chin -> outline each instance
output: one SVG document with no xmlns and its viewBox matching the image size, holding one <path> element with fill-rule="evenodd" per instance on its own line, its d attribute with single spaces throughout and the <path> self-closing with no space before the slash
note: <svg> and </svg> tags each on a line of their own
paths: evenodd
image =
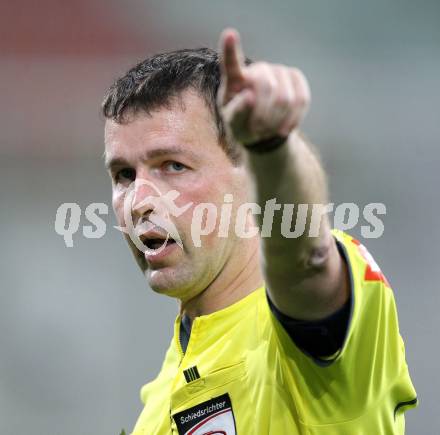
<svg viewBox="0 0 440 435">
<path fill-rule="evenodd" d="M 158 270 L 145 270 L 145 276 L 149 287 L 156 293 L 179 299 L 187 299 L 190 292 L 192 289 L 194 292 L 194 285 L 192 285 L 192 280 L 188 278 L 184 272 L 178 273 L 174 270 L 169 270 L 172 268 L 162 268 Z"/>
</svg>

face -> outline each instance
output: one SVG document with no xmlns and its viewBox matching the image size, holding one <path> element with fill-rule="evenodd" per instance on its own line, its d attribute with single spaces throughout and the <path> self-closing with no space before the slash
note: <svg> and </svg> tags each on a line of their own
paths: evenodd
<svg viewBox="0 0 440 435">
<path fill-rule="evenodd" d="M 151 249 L 144 253 L 137 248 L 130 237 L 126 235 L 126 239 L 150 287 L 155 291 L 185 300 L 189 300 L 208 287 L 210 283 L 226 270 L 229 264 L 240 257 L 240 239 L 230 229 L 228 237 L 218 237 L 219 216 L 225 193 L 233 194 L 232 216 L 234 216 L 238 206 L 247 200 L 249 189 L 249 181 L 243 166 L 234 166 L 219 144 L 216 126 L 211 113 L 203 99 L 194 91 L 186 91 L 170 107 L 159 109 L 150 114 L 138 113 L 128 123 L 120 124 L 107 120 L 105 130 L 106 161 L 112 180 L 112 194 L 113 207 L 120 226 L 126 226 L 127 210 L 124 216 L 124 199 L 128 197 L 129 187 L 135 186 L 128 210 L 134 225 L 144 222 L 139 238 L 149 247 L 153 248 L 164 241 L 166 221 L 175 225 L 183 247 L 171 241 L 158 255 L 151 255 Z M 213 203 L 217 210 L 215 228 L 211 233 L 201 237 L 201 247 L 194 246 L 191 227 L 195 207 L 202 203 Z M 150 199 L 174 190 L 180 194 L 172 202 L 179 208 L 193 204 L 178 216 L 168 215 Z M 202 224 L 207 223 L 205 214 Z"/>
</svg>

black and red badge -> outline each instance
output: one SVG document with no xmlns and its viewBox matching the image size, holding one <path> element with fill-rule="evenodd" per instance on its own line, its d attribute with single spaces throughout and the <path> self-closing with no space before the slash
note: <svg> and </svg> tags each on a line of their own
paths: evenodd
<svg viewBox="0 0 440 435">
<path fill-rule="evenodd" d="M 216 397 L 173 415 L 178 431 L 179 435 L 236 435 L 236 431 L 235 420 L 229 395 L 227 393 L 220 396 Z"/>
</svg>

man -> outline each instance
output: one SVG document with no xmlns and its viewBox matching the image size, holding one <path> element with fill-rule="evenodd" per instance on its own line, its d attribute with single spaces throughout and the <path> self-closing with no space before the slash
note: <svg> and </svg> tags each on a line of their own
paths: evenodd
<svg viewBox="0 0 440 435">
<path fill-rule="evenodd" d="M 153 291 L 180 299 L 180 313 L 175 322 L 174 335 L 158 377 L 142 389 L 141 396 L 145 406 L 132 434 L 369 434 L 401 434 L 405 431 L 403 411 L 417 403 L 405 360 L 403 342 L 399 334 L 394 298 L 388 283 L 364 247 L 345 233 L 331 229 L 324 210 L 327 198 L 325 175 L 315 154 L 298 130 L 310 100 L 309 84 L 299 69 L 244 60 L 237 31 L 227 29 L 221 36 L 220 58 L 210 49 L 184 50 L 157 55 L 137 65 L 111 87 L 104 100 L 106 160 L 113 182 L 113 207 L 137 261 Z M 304 217 L 304 231 L 287 238 L 279 211 L 283 204 L 310 204 Z M 230 222 L 238 222 L 241 232 L 225 230 L 222 219 L 215 220 L 214 231 L 208 231 L 211 210 L 219 210 L 227 204 Z M 262 227 L 269 207 L 272 222 L 269 235 L 252 231 L 253 214 Z M 199 220 L 198 245 L 194 241 L 194 215 L 199 204 L 211 203 Z M 164 194 L 178 212 L 170 215 L 168 206 L 158 205 L 157 198 Z M 249 207 L 244 215 L 242 205 L 254 201 L 262 208 Z"/>
</svg>

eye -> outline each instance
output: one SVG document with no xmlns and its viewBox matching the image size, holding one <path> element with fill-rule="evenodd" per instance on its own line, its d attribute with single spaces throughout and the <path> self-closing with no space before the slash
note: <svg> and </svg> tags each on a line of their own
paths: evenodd
<svg viewBox="0 0 440 435">
<path fill-rule="evenodd" d="M 115 181 L 121 183 L 134 181 L 136 177 L 136 173 L 134 169 L 130 168 L 123 168 L 115 173 L 114 177 Z"/>
<path fill-rule="evenodd" d="M 172 173 L 179 173 L 184 171 L 188 168 L 183 164 L 182 163 L 175 161 L 169 161 L 165 163 L 164 166 L 166 170 Z"/>
</svg>

